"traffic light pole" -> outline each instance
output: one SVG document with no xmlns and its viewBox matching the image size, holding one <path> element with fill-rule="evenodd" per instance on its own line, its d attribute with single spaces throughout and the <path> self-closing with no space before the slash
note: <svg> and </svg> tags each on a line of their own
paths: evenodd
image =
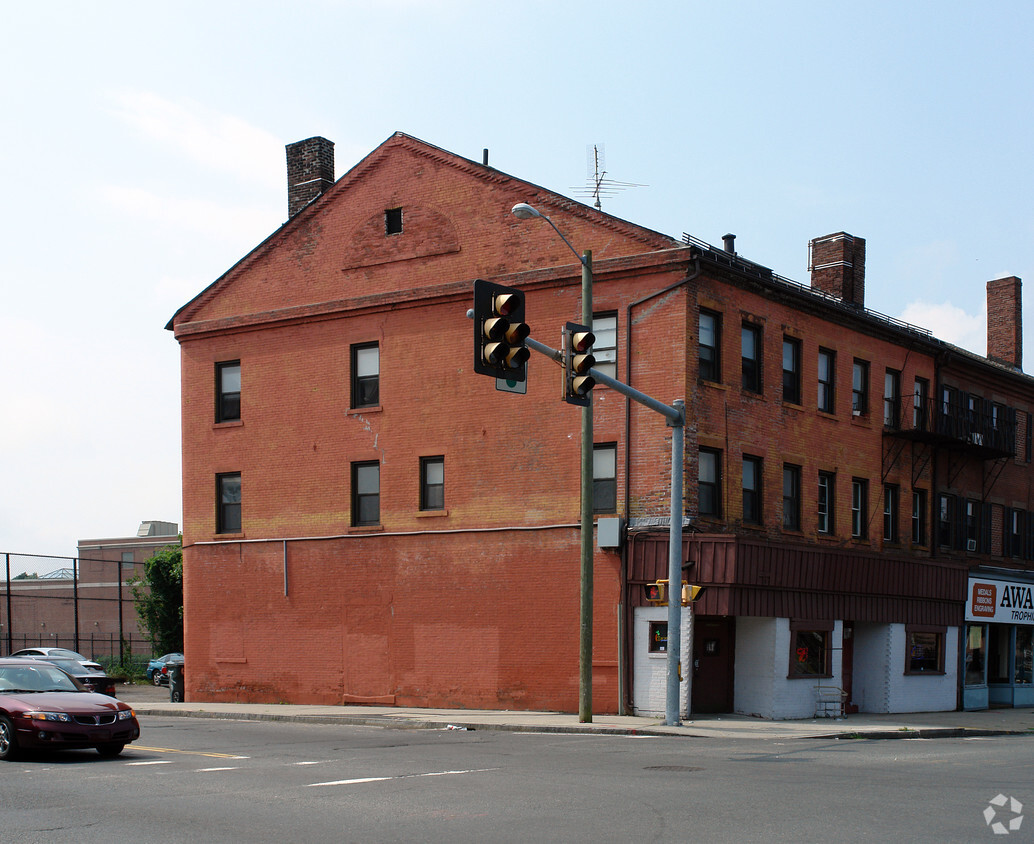
<svg viewBox="0 0 1034 844">
<path fill-rule="evenodd" d="M 586 724 L 592 722 L 592 661 L 594 568 L 593 539 L 593 408 L 590 391 L 589 400 L 582 408 L 581 441 L 580 550 L 580 584 L 579 721 Z M 592 296 L 592 252 L 586 249 L 581 259 L 581 288 L 582 322 L 591 328 L 593 307 Z"/>
<path fill-rule="evenodd" d="M 677 400 L 669 406 L 592 367 L 589 372 L 597 383 L 608 387 L 664 416 L 672 430 L 672 446 L 668 589 L 668 627 L 666 681 L 666 702 L 665 725 L 676 726 L 680 724 L 679 701 L 681 657 L 682 529 L 685 408 L 685 400 Z M 592 432 L 590 418 L 588 449 L 588 464 L 585 457 L 585 430 L 583 425 L 582 529 L 583 577 L 585 570 L 585 540 L 588 536 L 588 569 L 590 579 L 592 558 L 591 483 Z M 555 350 L 529 336 L 525 341 L 528 348 L 547 356 L 564 366 L 563 352 Z M 589 586 L 589 656 L 591 660 L 591 580 Z M 586 476 L 583 471 L 588 465 L 588 497 L 585 491 Z M 589 502 L 588 523 L 586 527 L 585 504 Z M 583 647 L 585 625 L 583 604 Z"/>
</svg>

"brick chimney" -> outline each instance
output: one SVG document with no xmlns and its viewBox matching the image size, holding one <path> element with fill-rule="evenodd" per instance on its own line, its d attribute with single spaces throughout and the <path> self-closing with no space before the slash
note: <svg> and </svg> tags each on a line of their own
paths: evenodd
<svg viewBox="0 0 1034 844">
<path fill-rule="evenodd" d="M 1022 367 L 1022 327 L 1021 304 L 1021 280 L 1017 277 L 1013 276 L 987 282 L 987 358 L 1021 371 Z"/>
<path fill-rule="evenodd" d="M 289 218 L 293 216 L 332 185 L 334 181 L 334 143 L 324 138 L 316 136 L 286 146 L 288 188 Z"/>
<path fill-rule="evenodd" d="M 828 235 L 809 241 L 811 286 L 857 307 L 864 307 L 865 245 L 865 240 L 843 232 Z"/>
</svg>

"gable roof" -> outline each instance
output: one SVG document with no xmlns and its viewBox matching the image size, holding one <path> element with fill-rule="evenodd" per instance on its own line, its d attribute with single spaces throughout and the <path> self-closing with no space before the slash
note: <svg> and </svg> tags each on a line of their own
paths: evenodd
<svg viewBox="0 0 1034 844">
<path fill-rule="evenodd" d="M 572 264 L 575 258 L 546 223 L 520 222 L 509 213 L 515 202 L 529 202 L 554 219 L 571 242 L 593 250 L 595 260 L 686 247 L 681 241 L 620 219 L 489 166 L 446 151 L 397 131 L 173 315 L 166 328 L 172 330 L 190 323 L 358 297 L 385 296 L 398 291 L 398 264 L 405 261 L 414 287 L 440 284 L 443 278 L 468 281 L 481 274 L 489 277 L 523 270 Z M 385 236 L 384 211 L 403 207 L 406 237 Z"/>
</svg>

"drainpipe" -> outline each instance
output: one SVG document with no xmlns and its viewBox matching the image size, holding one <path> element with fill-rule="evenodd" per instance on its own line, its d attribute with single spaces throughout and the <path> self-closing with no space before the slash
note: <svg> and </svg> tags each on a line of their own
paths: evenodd
<svg viewBox="0 0 1034 844">
<path fill-rule="evenodd" d="M 629 621 L 633 614 L 630 599 L 627 576 L 629 551 L 628 543 L 622 543 L 621 556 L 621 592 L 626 614 L 625 634 L 619 642 L 619 677 L 624 677 L 619 700 L 619 714 L 627 714 L 627 703 L 631 698 L 631 672 L 627 670 L 630 638 L 634 638 L 634 631 Z M 696 257 L 688 274 L 678 281 L 660 290 L 656 291 L 626 305 L 625 383 L 631 386 L 632 313 L 633 309 L 651 300 L 664 295 L 696 279 L 700 274 L 700 258 Z M 625 519 L 629 521 L 630 493 L 630 419 L 631 399 L 626 396 L 624 443 L 624 461 L 625 469 L 624 492 L 624 507 Z"/>
</svg>

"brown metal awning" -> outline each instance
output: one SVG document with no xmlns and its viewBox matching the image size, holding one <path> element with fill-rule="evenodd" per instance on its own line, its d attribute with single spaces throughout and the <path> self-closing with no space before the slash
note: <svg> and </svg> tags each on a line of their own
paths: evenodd
<svg viewBox="0 0 1034 844">
<path fill-rule="evenodd" d="M 705 588 L 693 606 L 696 613 L 706 615 L 778 617 L 957 626 L 963 624 L 968 572 L 964 564 L 948 560 L 897 556 L 852 549 L 788 544 L 728 535 L 694 534 L 683 539 L 684 580 Z M 643 584 L 668 577 L 668 533 L 631 533 L 627 561 L 630 606 L 646 606 Z"/>
</svg>

